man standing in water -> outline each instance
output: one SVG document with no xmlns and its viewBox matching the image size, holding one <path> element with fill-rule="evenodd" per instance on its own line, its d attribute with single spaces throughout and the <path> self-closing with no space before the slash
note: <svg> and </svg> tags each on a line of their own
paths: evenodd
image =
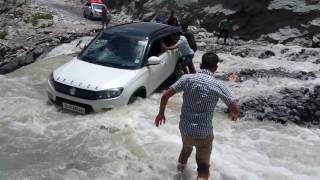
<svg viewBox="0 0 320 180">
<path fill-rule="evenodd" d="M 178 49 L 179 53 L 180 52 L 182 60 L 182 69 L 184 73 L 185 74 L 192 73 L 196 73 L 196 71 L 193 62 L 194 52 L 192 48 L 190 46 L 188 41 L 185 36 L 182 35 L 182 32 L 179 32 L 174 35 L 173 36 L 174 41 L 178 43 L 168 47 L 163 43 L 161 45 L 163 49 L 167 50 L 171 50 Z M 187 68 L 188 66 L 188 70 Z"/>
<path fill-rule="evenodd" d="M 198 176 L 198 180 L 204 180 L 208 179 L 209 175 L 210 159 L 212 148 L 213 135 L 212 120 L 215 107 L 220 98 L 228 107 L 230 111 L 229 115 L 233 121 L 237 120 L 239 113 L 239 109 L 235 101 L 227 87 L 224 85 L 214 77 L 214 73 L 217 69 L 217 64 L 219 60 L 218 56 L 215 54 L 211 52 L 204 54 L 202 58 L 201 71 L 195 74 L 190 74 L 184 75 L 164 93 L 161 99 L 159 114 L 157 116 L 155 120 L 155 125 L 158 126 L 165 123 L 166 120 L 165 115 L 165 109 L 168 101 L 175 93 L 183 92 L 183 101 L 180 118 L 179 127 L 181 133 L 183 146 L 178 161 L 178 171 L 182 172 L 186 167 L 188 159 L 192 152 L 194 145 L 196 149 L 196 157 Z"/>
<path fill-rule="evenodd" d="M 224 44 L 226 44 L 226 41 L 229 35 L 230 29 L 231 31 L 232 22 L 230 18 L 228 16 L 227 18 L 222 20 L 219 24 L 219 35 L 217 41 L 218 42 L 221 36 L 224 35 Z"/>
</svg>

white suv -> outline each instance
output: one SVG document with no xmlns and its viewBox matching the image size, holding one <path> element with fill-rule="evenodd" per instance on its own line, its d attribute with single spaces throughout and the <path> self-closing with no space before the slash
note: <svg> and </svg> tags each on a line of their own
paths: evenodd
<svg viewBox="0 0 320 180">
<path fill-rule="evenodd" d="M 173 45 L 177 39 L 176 35 L 179 30 L 175 27 L 156 23 L 131 23 L 110 28 L 104 32 L 99 33 L 80 54 L 80 55 L 52 72 L 48 80 L 48 94 L 49 100 L 66 109 L 81 113 L 88 113 L 91 111 L 97 111 L 131 103 L 138 97 L 146 98 L 152 93 L 170 76 L 178 72 L 179 60 L 179 55 L 177 50 L 167 51 L 163 51 L 160 44 L 164 43 L 168 46 Z"/>
</svg>

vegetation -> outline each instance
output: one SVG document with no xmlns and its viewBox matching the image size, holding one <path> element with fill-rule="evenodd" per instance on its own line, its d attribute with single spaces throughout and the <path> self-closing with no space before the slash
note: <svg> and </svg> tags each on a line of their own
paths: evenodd
<svg viewBox="0 0 320 180">
<path fill-rule="evenodd" d="M 38 14 L 34 14 L 31 18 L 31 22 L 33 26 L 39 25 L 38 24 L 38 20 L 41 19 L 46 19 L 50 20 L 53 19 L 53 15 L 48 13 L 47 14 L 41 13 L 36 13 Z"/>
<path fill-rule="evenodd" d="M 7 35 L 8 34 L 7 31 L 0 31 L 0 39 L 4 39 Z"/>
<path fill-rule="evenodd" d="M 0 14 L 8 12 L 10 9 L 11 8 L 6 7 L 5 8 L 1 8 L 0 10 Z M 1 5 L 1 4 L 0 3 L 0 5 Z"/>
</svg>

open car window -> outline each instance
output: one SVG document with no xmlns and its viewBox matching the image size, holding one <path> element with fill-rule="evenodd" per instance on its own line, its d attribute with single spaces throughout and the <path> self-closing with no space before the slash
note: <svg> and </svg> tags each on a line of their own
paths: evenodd
<svg viewBox="0 0 320 180">
<path fill-rule="evenodd" d="M 158 56 L 158 57 L 162 55 L 165 51 L 161 44 L 162 44 L 168 47 L 171 46 L 172 46 L 178 42 L 176 40 L 175 42 L 174 34 L 170 34 L 168 35 L 163 37 L 155 40 L 151 43 L 151 46 L 147 57 L 150 58 L 148 57 L 154 56 Z"/>
</svg>

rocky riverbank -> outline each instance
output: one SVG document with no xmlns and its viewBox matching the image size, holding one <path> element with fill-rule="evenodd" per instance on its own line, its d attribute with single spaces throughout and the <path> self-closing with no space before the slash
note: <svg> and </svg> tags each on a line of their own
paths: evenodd
<svg viewBox="0 0 320 180">
<path fill-rule="evenodd" d="M 123 0 L 109 0 L 105 2 L 112 7 L 123 10 L 133 15 L 134 18 L 146 21 L 152 21 L 156 14 L 166 11 L 174 10 L 182 22 L 186 22 L 206 29 L 207 31 L 217 33 L 218 29 L 218 25 L 221 20 L 227 16 L 233 20 L 233 31 L 231 35 L 236 39 L 251 40 L 264 40 L 272 43 L 297 44 L 308 47 L 320 47 L 320 1 L 314 0 L 297 0 L 293 1 L 271 0 L 188 0 L 181 1 L 177 0 L 137 0 L 133 1 Z"/>
<path fill-rule="evenodd" d="M 244 102 L 241 106 L 242 116 L 246 115 L 251 118 L 257 119 L 262 121 L 265 120 L 269 120 L 285 124 L 289 122 L 295 123 L 299 125 L 311 127 L 311 126 L 315 126 L 320 127 L 320 86 L 316 86 L 315 88 L 311 89 L 307 88 L 293 89 L 289 89 L 287 88 L 280 91 L 281 97 L 277 96 L 262 97 L 258 97 L 248 101 Z"/>
<path fill-rule="evenodd" d="M 54 0 L 48 1 L 40 0 L 26 1 L 22 0 L 20 1 L 10 0 L 5 2 L 0 0 L 0 27 L 2 27 L 0 31 L 0 74 L 5 74 L 11 72 L 20 67 L 34 62 L 37 58 L 59 44 L 66 43 L 83 36 L 94 36 L 99 30 L 100 32 L 101 25 L 100 21 L 89 20 L 82 17 L 82 9 L 83 5 L 81 1 L 71 0 L 66 2 L 61 0 Z M 113 17 L 109 25 L 119 24 L 131 21 L 131 17 L 123 13 L 113 11 Z"/>
<path fill-rule="evenodd" d="M 0 63 L 0 74 L 4 74 L 9 73 L 22 66 L 28 65 L 33 62 L 41 55 L 48 52 L 53 48 L 63 43 L 68 43 L 78 38 L 85 36 L 91 36 L 96 33 L 93 29 L 91 32 L 75 33 L 71 32 L 59 33 L 54 33 L 49 31 L 40 33 L 35 37 L 30 37 L 30 41 L 32 42 L 27 45 L 25 44 L 16 43 L 0 44 L 0 59 L 2 60 Z"/>
<path fill-rule="evenodd" d="M 100 30 L 100 25 L 99 21 L 88 21 L 75 13 L 81 12 L 81 5 L 73 5 L 63 4 L 64 2 L 56 0 L 48 2 L 38 0 L 36 1 L 16 1 L 0 2 L 2 6 L 0 14 L 0 26 L 2 27 L 0 31 L 0 74 L 5 74 L 11 72 L 20 67 L 32 63 L 41 55 L 59 44 L 66 43 L 83 36 L 91 36 L 96 34 L 96 32 Z M 59 9 L 60 6 L 65 9 Z"/>
</svg>

